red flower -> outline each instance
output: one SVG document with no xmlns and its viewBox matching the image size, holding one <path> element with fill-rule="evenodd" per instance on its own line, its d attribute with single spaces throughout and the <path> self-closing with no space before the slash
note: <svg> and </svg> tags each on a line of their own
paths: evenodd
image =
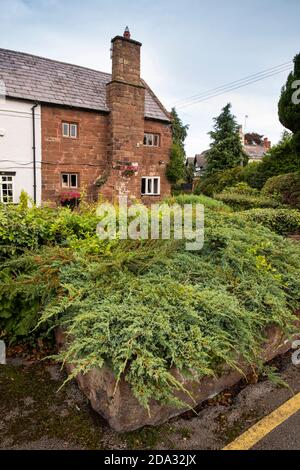
<svg viewBox="0 0 300 470">
<path fill-rule="evenodd" d="M 76 199 L 80 199 L 81 195 L 80 192 L 76 191 L 68 191 L 60 193 L 60 200 L 61 202 L 70 201 Z"/>
</svg>

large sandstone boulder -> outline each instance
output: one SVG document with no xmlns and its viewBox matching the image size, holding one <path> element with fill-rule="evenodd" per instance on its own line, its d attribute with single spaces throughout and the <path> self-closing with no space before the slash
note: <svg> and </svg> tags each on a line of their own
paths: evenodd
<svg viewBox="0 0 300 470">
<path fill-rule="evenodd" d="M 188 404 L 185 408 L 180 409 L 162 405 L 154 401 L 151 402 L 150 415 L 146 409 L 142 407 L 133 394 L 129 385 L 123 376 L 116 387 L 116 380 L 111 370 L 107 367 L 93 369 L 85 375 L 79 374 L 76 378 L 80 388 L 89 399 L 94 410 L 104 417 L 113 429 L 120 432 L 132 431 L 147 425 L 160 425 L 172 417 L 179 415 L 192 407 L 214 396 L 239 382 L 242 378 L 242 374 L 225 366 L 219 376 L 204 378 L 198 381 L 184 378 L 176 368 L 172 372 L 176 378 L 180 380 L 184 386 L 194 398 L 195 402 L 183 392 L 178 391 L 177 396 Z M 281 331 L 276 327 L 269 327 L 266 335 L 268 339 L 265 345 L 262 359 L 266 363 L 275 357 L 288 351 L 291 347 L 291 343 L 284 340 Z M 56 340 L 59 348 L 63 348 L 65 343 L 63 331 L 59 328 L 56 332 Z M 246 374 L 250 372 L 249 368 L 241 363 L 241 369 Z M 72 372 L 72 365 L 67 365 L 68 372 Z"/>
</svg>

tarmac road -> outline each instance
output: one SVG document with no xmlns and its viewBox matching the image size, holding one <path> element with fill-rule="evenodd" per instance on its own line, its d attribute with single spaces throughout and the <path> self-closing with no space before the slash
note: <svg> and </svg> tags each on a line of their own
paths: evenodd
<svg viewBox="0 0 300 470">
<path fill-rule="evenodd" d="M 294 415 L 273 431 L 252 448 L 254 450 L 300 450 L 300 411 Z"/>
</svg>

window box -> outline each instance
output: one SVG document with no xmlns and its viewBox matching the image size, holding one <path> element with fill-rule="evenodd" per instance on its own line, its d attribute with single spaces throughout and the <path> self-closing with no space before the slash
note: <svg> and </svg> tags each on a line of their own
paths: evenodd
<svg viewBox="0 0 300 470">
<path fill-rule="evenodd" d="M 64 191 L 60 193 L 60 201 L 61 205 L 73 209 L 79 205 L 81 196 L 80 192 L 76 191 Z"/>
</svg>

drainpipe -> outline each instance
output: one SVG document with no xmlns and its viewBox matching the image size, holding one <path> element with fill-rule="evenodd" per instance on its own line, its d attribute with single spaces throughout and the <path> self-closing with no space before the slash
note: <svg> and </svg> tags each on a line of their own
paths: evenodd
<svg viewBox="0 0 300 470">
<path fill-rule="evenodd" d="M 33 148 L 32 146 L 33 154 L 33 186 L 34 200 L 35 205 L 37 201 L 37 186 L 36 167 L 36 139 L 35 120 L 35 110 L 39 104 L 35 104 L 31 109 L 32 113 L 32 121 L 33 141 Z"/>
</svg>

